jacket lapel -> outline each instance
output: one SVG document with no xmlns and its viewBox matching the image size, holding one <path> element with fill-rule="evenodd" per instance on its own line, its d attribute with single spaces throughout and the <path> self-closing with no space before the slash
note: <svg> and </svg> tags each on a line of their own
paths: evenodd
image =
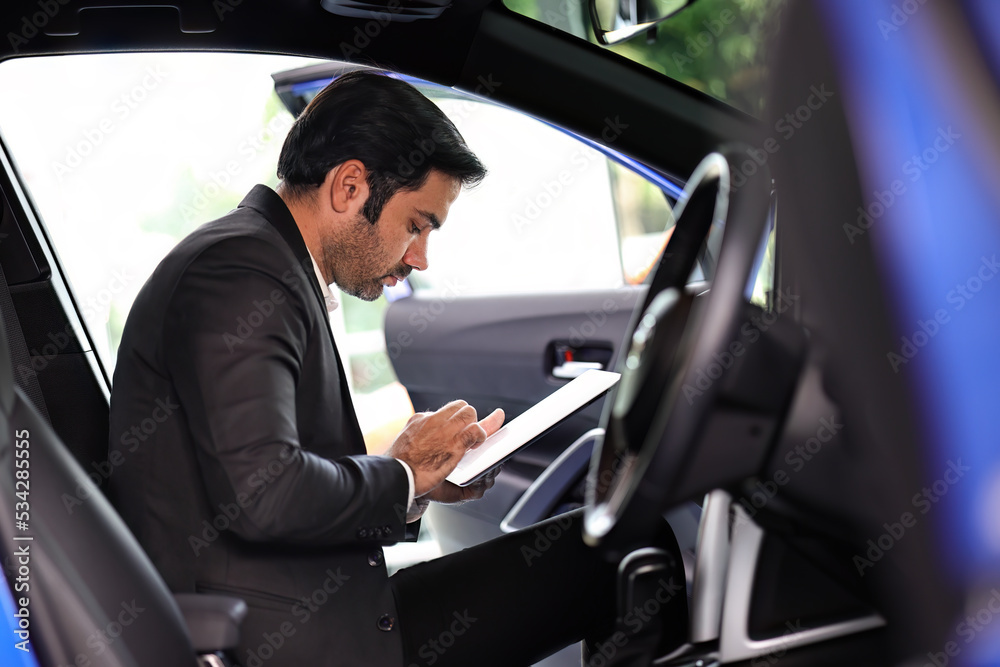
<svg viewBox="0 0 1000 667">
<path fill-rule="evenodd" d="M 306 277 L 306 282 L 310 285 L 323 320 L 337 362 L 340 390 L 344 405 L 349 407 L 348 411 L 357 440 L 363 447 L 364 439 L 353 405 L 345 368 L 339 353 L 329 322 L 329 315 L 324 297 L 313 267 L 312 260 L 294 218 L 282 199 L 275 191 L 264 185 L 256 185 L 238 206 L 242 208 L 252 208 L 258 212 L 277 230 L 292 252 Z"/>
</svg>

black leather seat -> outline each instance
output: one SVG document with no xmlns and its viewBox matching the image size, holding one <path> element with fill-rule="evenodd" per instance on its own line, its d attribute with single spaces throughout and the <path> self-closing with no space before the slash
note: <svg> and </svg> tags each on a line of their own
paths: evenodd
<svg viewBox="0 0 1000 667">
<path fill-rule="evenodd" d="M 30 640 L 41 665 L 79 665 L 130 667 L 177 667 L 200 664 L 196 652 L 206 654 L 233 647 L 246 608 L 242 600 L 217 596 L 184 596 L 178 603 L 122 520 L 14 382 L 6 335 L 0 326 L 0 471 L 0 544 L 10 588 L 19 577 L 30 585 L 14 593 L 15 600 L 28 599 Z M 202 664 L 224 664 L 217 656 Z"/>
</svg>

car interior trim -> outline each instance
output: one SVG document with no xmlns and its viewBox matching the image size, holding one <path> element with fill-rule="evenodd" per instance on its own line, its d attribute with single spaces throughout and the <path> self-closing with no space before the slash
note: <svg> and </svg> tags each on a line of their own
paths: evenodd
<svg viewBox="0 0 1000 667">
<path fill-rule="evenodd" d="M 717 489 L 706 494 L 697 539 L 695 570 L 692 588 L 690 641 L 695 644 L 719 639 L 730 549 L 730 509 L 733 497 L 725 490 Z"/>
<path fill-rule="evenodd" d="M 727 663 L 749 659 L 866 631 L 886 625 L 884 618 L 877 613 L 759 640 L 750 639 L 747 628 L 755 576 L 764 532 L 739 505 L 733 505 L 733 527 L 719 646 L 720 662 Z"/>
<path fill-rule="evenodd" d="M 95 377 L 103 380 L 97 383 L 106 402 L 110 405 L 110 383 L 102 365 L 93 351 L 93 343 L 87 330 L 79 316 L 78 310 L 71 297 L 70 292 L 63 278 L 60 264 L 46 234 L 40 224 L 9 158 L 6 144 L 0 141 L 0 167 L 8 174 L 13 192 L 23 213 L 23 220 L 28 224 L 40 247 L 51 270 L 50 279 L 52 288 L 78 341 L 83 345 L 86 340 L 86 346 L 83 352 Z"/>
<path fill-rule="evenodd" d="M 547 518 L 549 513 L 558 501 L 579 478 L 590 462 L 594 444 L 598 438 L 603 437 L 604 429 L 594 428 L 584 433 L 560 455 L 553 462 L 530 486 L 502 520 L 499 528 L 505 533 L 510 533 L 530 526 Z"/>
</svg>

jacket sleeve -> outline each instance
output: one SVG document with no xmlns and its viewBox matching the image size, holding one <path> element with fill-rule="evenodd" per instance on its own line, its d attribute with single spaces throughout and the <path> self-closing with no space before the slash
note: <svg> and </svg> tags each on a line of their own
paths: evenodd
<svg viewBox="0 0 1000 667">
<path fill-rule="evenodd" d="M 298 385 L 305 353 L 308 317 L 305 300 L 314 296 L 300 281 L 285 282 L 293 265 L 276 267 L 274 247 L 260 238 L 246 237 L 220 241 L 201 253 L 188 267 L 169 300 L 162 354 L 190 428 L 207 493 L 213 508 L 223 504 L 240 508 L 230 528 L 243 539 L 320 545 L 366 541 L 391 542 L 406 539 L 405 519 L 408 484 L 404 468 L 393 458 L 377 456 L 348 456 L 332 462 L 300 447 L 296 417 L 296 391 L 309 390 Z"/>
</svg>

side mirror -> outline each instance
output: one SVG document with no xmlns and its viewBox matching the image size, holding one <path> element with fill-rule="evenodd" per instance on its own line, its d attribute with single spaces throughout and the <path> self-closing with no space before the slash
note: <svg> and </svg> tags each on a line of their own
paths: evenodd
<svg viewBox="0 0 1000 667">
<path fill-rule="evenodd" d="M 627 40 L 638 34 L 646 31 L 683 9 L 696 0 L 589 0 L 591 21 L 595 35 L 599 43 L 607 45 L 616 44 Z"/>
</svg>

